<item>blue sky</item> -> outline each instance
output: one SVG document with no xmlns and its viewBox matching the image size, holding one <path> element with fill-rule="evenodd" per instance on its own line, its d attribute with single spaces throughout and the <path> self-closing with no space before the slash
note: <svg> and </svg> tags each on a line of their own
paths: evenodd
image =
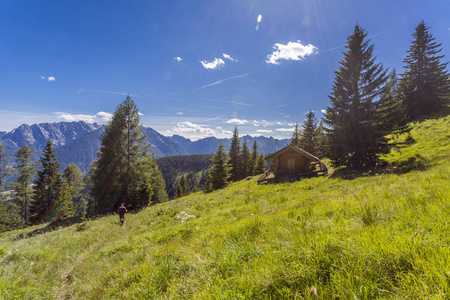
<svg viewBox="0 0 450 300">
<path fill-rule="evenodd" d="M 404 59 L 410 46 L 414 29 L 422 19 L 431 29 L 431 33 L 442 46 L 445 62 L 450 60 L 450 0 L 421 1 L 415 0 L 382 1 L 350 0 L 285 0 L 259 1 L 255 0 L 127 1 L 33 1 L 7 0 L 0 3 L 0 131 L 8 131 L 22 124 L 83 120 L 91 122 L 104 123 L 128 93 L 132 96 L 139 108 L 142 124 L 153 128 L 165 135 L 179 134 L 195 140 L 206 136 L 229 137 L 235 125 L 241 134 L 260 135 L 289 138 L 295 122 L 302 123 L 308 110 L 314 110 L 318 118 L 322 117 L 321 111 L 329 105 L 328 96 L 348 37 L 357 23 L 367 30 L 379 63 L 402 74 Z"/>
</svg>

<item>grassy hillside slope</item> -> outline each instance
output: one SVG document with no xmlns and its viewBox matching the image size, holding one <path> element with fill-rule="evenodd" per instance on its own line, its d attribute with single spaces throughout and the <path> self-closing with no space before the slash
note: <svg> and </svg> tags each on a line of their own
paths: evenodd
<svg viewBox="0 0 450 300">
<path fill-rule="evenodd" d="M 238 182 L 223 190 L 208 194 L 199 193 L 148 208 L 137 214 L 128 216 L 124 228 L 118 227 L 118 216 L 111 216 L 28 238 L 20 238 L 39 227 L 0 234 L 0 299 L 317 299 L 309 290 L 314 286 L 320 299 L 393 299 L 450 298 L 450 162 L 450 117 L 417 123 L 412 132 L 415 143 L 386 157 L 393 165 L 384 175 L 371 173 L 349 180 L 332 177 L 313 178 L 293 183 L 257 186 L 255 180 Z"/>
</svg>

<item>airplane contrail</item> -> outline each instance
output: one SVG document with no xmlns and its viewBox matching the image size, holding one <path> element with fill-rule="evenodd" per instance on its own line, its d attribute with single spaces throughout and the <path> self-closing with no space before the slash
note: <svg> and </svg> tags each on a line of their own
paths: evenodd
<svg viewBox="0 0 450 300">
<path fill-rule="evenodd" d="M 199 90 L 216 85 L 222 83 L 222 82 L 237 78 L 239 78 L 247 76 L 261 71 L 262 70 L 257 70 L 259 71 L 255 71 L 243 74 L 230 77 L 214 82 L 210 84 L 205 85 L 199 88 L 190 91 L 193 92 Z"/>
</svg>

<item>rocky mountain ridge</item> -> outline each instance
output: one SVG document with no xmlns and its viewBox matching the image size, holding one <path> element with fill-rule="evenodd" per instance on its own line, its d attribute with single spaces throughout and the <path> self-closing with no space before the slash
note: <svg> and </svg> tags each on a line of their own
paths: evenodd
<svg viewBox="0 0 450 300">
<path fill-rule="evenodd" d="M 23 124 L 10 132 L 4 133 L 0 133 L 0 144 L 4 145 L 11 157 L 21 147 L 26 144 L 30 145 L 35 151 L 33 159 L 38 160 L 43 150 L 48 139 L 51 140 L 56 149 L 56 156 L 62 168 L 74 162 L 84 172 L 88 171 L 92 161 L 96 159 L 97 153 L 100 146 L 100 138 L 104 131 L 105 125 L 91 124 L 82 121 L 76 122 L 43 123 L 30 125 Z M 178 155 L 205 154 L 211 154 L 215 152 L 219 143 L 223 143 L 228 150 L 232 138 L 226 139 L 218 139 L 214 137 L 209 137 L 195 141 L 179 136 L 166 137 L 149 127 L 144 127 L 143 131 L 147 136 L 147 141 L 151 144 L 150 151 L 154 152 L 156 158 Z M 259 147 L 259 151 L 266 154 L 275 152 L 276 139 L 269 137 L 256 137 Z M 252 148 L 254 137 L 249 136 L 241 137 L 241 146 L 245 138 L 250 149 Z M 278 148 L 282 148 L 290 140 L 278 140 Z"/>
</svg>

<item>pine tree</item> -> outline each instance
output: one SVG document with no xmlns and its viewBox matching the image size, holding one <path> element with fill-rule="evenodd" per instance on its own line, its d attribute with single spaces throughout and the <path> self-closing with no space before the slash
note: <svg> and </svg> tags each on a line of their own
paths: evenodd
<svg viewBox="0 0 450 300">
<path fill-rule="evenodd" d="M 8 152 L 5 150 L 3 145 L 0 145 L 0 201 L 2 200 L 3 192 L 7 189 L 5 188 L 6 184 L 5 180 L 7 175 L 8 175 L 10 170 L 7 167 L 7 163 L 6 163 L 9 157 L 8 156 Z"/>
<path fill-rule="evenodd" d="M 244 140 L 240 157 L 240 179 L 243 179 L 251 175 L 250 159 L 251 155 L 246 138 L 244 138 Z"/>
<path fill-rule="evenodd" d="M 376 103 L 380 116 L 380 125 L 385 132 L 400 133 L 408 132 L 410 128 L 407 122 L 406 110 L 402 103 L 401 97 L 398 90 L 398 81 L 395 69 L 390 75 L 381 95 L 380 100 Z"/>
<path fill-rule="evenodd" d="M 296 123 L 294 129 L 293 135 L 290 141 L 290 145 L 297 147 L 300 147 L 300 140 L 302 133 L 298 125 L 298 123 Z"/>
<path fill-rule="evenodd" d="M 178 184 L 174 195 L 174 199 L 175 199 L 179 198 L 183 196 L 183 189 L 181 185 L 179 184 Z"/>
<path fill-rule="evenodd" d="M 231 141 L 229 153 L 230 163 L 230 180 L 235 182 L 236 181 L 240 181 L 238 180 L 242 179 L 240 165 L 239 166 L 241 152 L 239 136 L 238 131 L 236 126 L 233 133 L 233 136 Z"/>
<path fill-rule="evenodd" d="M 76 217 L 81 218 L 86 214 L 86 208 L 87 204 L 85 199 L 83 199 L 83 192 L 85 185 L 82 174 L 80 170 L 76 165 L 72 163 L 65 168 L 63 172 L 62 176 L 64 180 L 62 201 L 61 201 L 56 210 L 58 213 L 55 221 L 65 221 L 72 222 Z M 77 205 L 81 201 L 81 205 Z"/>
<path fill-rule="evenodd" d="M 306 120 L 305 120 L 303 125 L 302 126 L 302 132 L 300 137 L 299 146 L 302 149 L 310 153 L 311 154 L 316 155 L 317 124 L 318 122 L 315 116 L 315 114 L 311 109 L 307 114 Z"/>
<path fill-rule="evenodd" d="M 1 144 L 0 147 L 0 233 L 8 230 L 12 230 L 20 227 L 24 224 L 20 214 L 20 207 L 16 203 L 12 202 L 8 202 L 4 201 L 6 197 L 4 193 L 3 193 L 6 189 L 6 181 L 5 183 L 6 176 L 11 172 L 7 166 L 7 162 L 9 158 L 7 152 Z"/>
<path fill-rule="evenodd" d="M 185 196 L 189 194 L 190 192 L 190 190 L 188 182 L 185 175 L 183 174 L 180 180 L 180 184 L 182 188 L 183 194 L 183 196 Z"/>
<path fill-rule="evenodd" d="M 8 202 L 0 200 L 0 233 L 5 231 L 18 229 L 18 228 L 22 227 L 24 222 L 20 214 L 21 209 L 19 205 L 16 203 L 9 201 Z"/>
<path fill-rule="evenodd" d="M 436 44 L 435 39 L 429 31 L 430 28 L 422 21 L 415 29 L 413 36 L 413 41 L 408 52 L 408 54 L 404 61 L 405 65 L 405 71 L 402 76 L 400 82 L 400 88 L 402 99 L 408 115 L 408 121 L 412 121 L 427 115 L 438 112 L 442 108 L 448 105 L 450 100 L 450 78 L 446 67 L 448 63 L 441 62 L 445 55 L 439 55 L 441 44 Z"/>
<path fill-rule="evenodd" d="M 138 109 L 131 97 L 127 96 L 125 100 L 119 105 L 101 138 L 101 146 L 92 176 L 92 187 L 91 191 L 96 213 L 101 214 L 114 211 L 119 207 L 121 203 L 126 203 L 129 209 L 137 209 L 149 204 L 161 202 L 167 199 L 164 182 L 153 155 L 149 153 L 150 144 L 145 141 L 146 135 L 142 134 Z"/>
<path fill-rule="evenodd" d="M 53 217 L 52 213 L 58 203 L 61 199 L 62 187 L 62 181 L 60 171 L 60 165 L 56 158 L 55 149 L 50 139 L 48 140 L 43 151 L 43 157 L 40 158 L 41 169 L 37 173 L 37 178 L 34 183 L 33 192 L 34 190 L 33 202 L 30 208 L 30 222 L 36 224 L 48 221 Z"/>
<path fill-rule="evenodd" d="M 32 199 L 32 181 L 34 177 L 36 170 L 36 166 L 32 160 L 32 156 L 34 152 L 30 146 L 25 145 L 17 150 L 15 155 L 16 163 L 14 167 L 17 175 L 17 177 L 13 184 L 14 195 L 16 200 L 21 206 L 21 215 L 25 223 L 27 223 L 29 219 L 29 211 L 30 203 Z"/>
<path fill-rule="evenodd" d="M 250 171 L 250 175 L 254 176 L 258 174 L 255 173 L 256 167 L 256 165 L 258 157 L 258 146 L 256 138 L 255 138 L 253 143 L 251 156 L 250 157 L 249 165 Z"/>
<path fill-rule="evenodd" d="M 255 175 L 259 175 L 265 172 L 266 167 L 266 163 L 264 155 L 261 152 L 258 156 L 256 163 L 255 171 Z"/>
<path fill-rule="evenodd" d="M 211 191 L 223 188 L 227 186 L 230 174 L 229 165 L 229 158 L 227 154 L 224 150 L 224 144 L 220 143 L 212 159 L 212 164 L 209 170 L 207 179 L 206 188 L 207 191 Z"/>
<path fill-rule="evenodd" d="M 323 126 L 323 122 L 322 120 L 316 130 L 316 154 L 315 154 L 317 157 L 322 158 L 326 157 L 327 153 L 328 153 L 327 148 L 327 137 L 325 131 L 325 127 Z"/>
<path fill-rule="evenodd" d="M 379 154 L 385 153 L 389 150 L 386 137 L 386 133 L 380 126 L 380 114 L 377 110 L 376 102 L 380 97 L 387 79 L 386 72 L 381 64 L 375 62 L 373 55 L 373 45 L 369 45 L 370 40 L 366 40 L 367 32 L 356 24 L 353 34 L 347 38 L 347 50 L 344 54 L 344 58 L 341 62 L 339 70 L 335 73 L 335 79 L 332 93 L 329 97 L 331 101 L 331 107 L 327 108 L 324 121 L 327 127 L 329 157 L 334 167 L 346 166 L 351 169 L 360 170 L 375 165 Z"/>
<path fill-rule="evenodd" d="M 190 189 L 188 183 L 184 174 L 183 174 L 177 186 L 176 192 L 175 193 L 174 198 L 179 198 L 187 195 L 190 193 Z"/>
</svg>

